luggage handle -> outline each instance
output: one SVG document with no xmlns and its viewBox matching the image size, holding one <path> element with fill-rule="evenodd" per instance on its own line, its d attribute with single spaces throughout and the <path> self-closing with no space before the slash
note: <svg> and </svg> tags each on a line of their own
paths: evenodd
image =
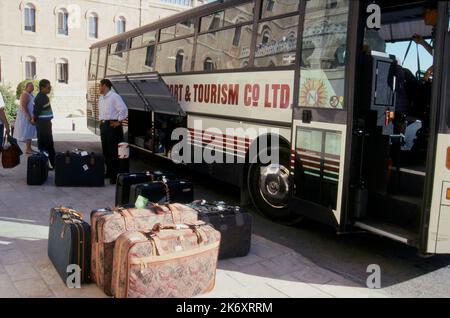
<svg viewBox="0 0 450 318">
<path fill-rule="evenodd" d="M 62 213 L 71 217 L 77 218 L 82 220 L 84 216 L 83 213 L 77 211 L 70 208 L 64 207 L 62 206 L 56 209 L 56 211 L 58 211 Z"/>
<path fill-rule="evenodd" d="M 181 230 L 186 229 L 184 230 L 191 229 L 197 236 L 197 244 L 202 245 L 207 239 L 204 234 L 200 229 L 201 227 L 206 225 L 206 223 L 202 221 L 199 221 L 195 223 L 172 224 L 163 223 L 159 223 L 155 224 L 152 230 L 153 231 L 148 234 L 155 239 L 155 235 L 157 237 L 157 234 L 164 230 Z M 157 241 L 159 238 L 156 238 Z"/>
<path fill-rule="evenodd" d="M 65 164 L 68 165 L 71 163 L 70 152 L 71 151 L 67 151 L 65 157 Z"/>
<path fill-rule="evenodd" d="M 96 153 L 92 152 L 90 158 L 90 164 L 91 166 L 95 166 L 96 161 L 95 154 Z"/>
</svg>

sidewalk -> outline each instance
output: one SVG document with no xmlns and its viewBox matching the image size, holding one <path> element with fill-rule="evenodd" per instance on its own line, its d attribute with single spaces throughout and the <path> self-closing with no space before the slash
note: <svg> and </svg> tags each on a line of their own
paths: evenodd
<svg viewBox="0 0 450 318">
<path fill-rule="evenodd" d="M 108 184 L 105 188 L 58 188 L 54 186 L 54 174 L 50 172 L 50 177 L 43 187 L 30 187 L 26 185 L 26 159 L 24 155 L 21 166 L 11 170 L 0 169 L 0 297 L 75 297 L 79 298 L 98 297 L 107 297 L 94 284 L 86 285 L 77 290 L 66 288 L 47 256 L 48 217 L 51 208 L 60 205 L 70 206 L 84 213 L 88 221 L 90 211 L 96 208 L 113 206 L 115 187 Z M 308 259 L 292 250 L 258 236 L 253 236 L 251 252 L 247 257 L 220 261 L 216 281 L 216 287 L 211 293 L 200 297 L 241 298 L 315 297 L 385 297 L 386 293 L 367 289 L 342 276 L 317 266 Z M 86 129 L 85 118 L 73 118 L 77 130 L 72 131 L 72 119 L 56 118 L 54 122 L 55 139 L 57 151 L 63 151 L 74 148 L 80 148 L 100 152 L 99 137 L 93 135 Z M 204 189 L 196 189 L 196 196 L 202 197 Z"/>
</svg>

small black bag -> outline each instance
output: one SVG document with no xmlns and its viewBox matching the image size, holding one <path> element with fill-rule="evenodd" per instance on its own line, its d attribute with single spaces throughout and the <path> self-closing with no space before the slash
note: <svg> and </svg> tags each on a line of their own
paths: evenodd
<svg viewBox="0 0 450 318">
<path fill-rule="evenodd" d="M 204 201 L 196 201 L 188 205 L 189 206 L 197 211 L 199 219 L 212 225 L 217 230 L 221 232 L 221 241 L 219 253 L 219 258 L 222 259 L 238 257 L 242 257 L 248 255 L 251 246 L 252 226 L 253 220 L 251 215 L 245 210 L 237 206 L 230 206 L 223 202 L 217 202 L 209 203 L 203 200 Z"/>
<path fill-rule="evenodd" d="M 133 205 L 139 196 L 146 198 L 149 202 L 162 204 L 165 203 L 189 203 L 193 201 L 194 194 L 193 185 L 191 182 L 184 180 L 171 180 L 167 181 L 156 181 L 150 183 L 131 185 L 130 196 L 129 202 Z"/>
<path fill-rule="evenodd" d="M 32 186 L 33 185 L 41 185 L 45 183 L 48 177 L 48 158 L 43 154 L 36 154 L 28 157 L 27 176 L 27 184 Z"/>
<path fill-rule="evenodd" d="M 144 183 L 158 181 L 162 181 L 164 177 L 168 180 L 174 179 L 175 178 L 174 174 L 157 171 L 147 171 L 149 172 L 131 173 L 127 173 L 119 174 L 117 178 L 116 188 L 115 205 L 118 206 L 122 206 L 130 203 L 134 204 L 136 202 L 129 202 L 130 196 L 130 190 L 132 185 Z"/>
</svg>

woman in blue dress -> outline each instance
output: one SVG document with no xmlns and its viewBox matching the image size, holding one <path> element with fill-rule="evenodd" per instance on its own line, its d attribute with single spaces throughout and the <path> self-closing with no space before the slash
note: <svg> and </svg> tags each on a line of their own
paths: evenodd
<svg viewBox="0 0 450 318">
<path fill-rule="evenodd" d="M 32 149 L 31 144 L 32 140 L 36 138 L 36 127 L 31 123 L 33 111 L 34 103 L 34 95 L 32 94 L 34 90 L 34 86 L 31 82 L 27 84 L 25 89 L 21 96 L 20 101 L 20 108 L 17 117 L 14 130 L 14 137 L 19 141 L 26 143 L 26 154 L 32 154 L 37 153 Z"/>
</svg>

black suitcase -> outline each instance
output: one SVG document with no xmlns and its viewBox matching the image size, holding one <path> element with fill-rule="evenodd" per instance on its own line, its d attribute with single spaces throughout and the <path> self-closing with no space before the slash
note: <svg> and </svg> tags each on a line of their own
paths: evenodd
<svg viewBox="0 0 450 318">
<path fill-rule="evenodd" d="M 156 203 L 189 203 L 193 201 L 194 194 L 193 189 L 193 185 L 191 182 L 183 180 L 168 180 L 167 182 L 159 181 L 148 183 L 132 185 L 130 192 L 130 197 L 129 201 L 132 206 L 135 203 L 138 197 L 141 196 L 149 200 L 149 202 Z"/>
<path fill-rule="evenodd" d="M 252 226 L 252 216 L 245 210 L 236 206 L 230 206 L 223 202 L 208 203 L 205 201 L 196 201 L 188 205 L 198 211 L 200 220 L 210 224 L 217 230 L 221 232 L 221 242 L 219 252 L 219 259 L 242 257 L 248 255 L 251 246 Z"/>
<path fill-rule="evenodd" d="M 48 255 L 64 283 L 66 284 L 68 278 L 75 273 L 73 268 L 68 267 L 76 265 L 81 269 L 80 274 L 80 283 L 90 283 L 90 261 L 91 241 L 90 237 L 91 233 L 89 224 L 82 220 L 82 215 L 75 211 L 67 208 L 62 207 L 51 209 L 48 245 Z M 72 280 L 73 276 L 69 280 L 72 282 L 77 280 Z"/>
<path fill-rule="evenodd" d="M 104 177 L 105 161 L 103 156 L 98 154 L 82 152 L 67 152 L 65 153 L 58 153 L 55 158 L 55 182 L 56 186 L 81 187 L 104 187 Z"/>
<path fill-rule="evenodd" d="M 129 202 L 130 196 L 130 190 L 132 185 L 145 183 L 157 181 L 162 181 L 164 177 L 168 180 L 174 179 L 174 174 L 157 171 L 147 171 L 149 172 L 131 173 L 123 173 L 118 175 L 116 185 L 115 206 L 121 206 L 131 203 Z"/>
<path fill-rule="evenodd" d="M 27 184 L 32 186 L 37 185 L 41 185 L 45 183 L 48 177 L 48 158 L 43 154 L 36 154 L 28 157 L 27 172 Z"/>
</svg>

